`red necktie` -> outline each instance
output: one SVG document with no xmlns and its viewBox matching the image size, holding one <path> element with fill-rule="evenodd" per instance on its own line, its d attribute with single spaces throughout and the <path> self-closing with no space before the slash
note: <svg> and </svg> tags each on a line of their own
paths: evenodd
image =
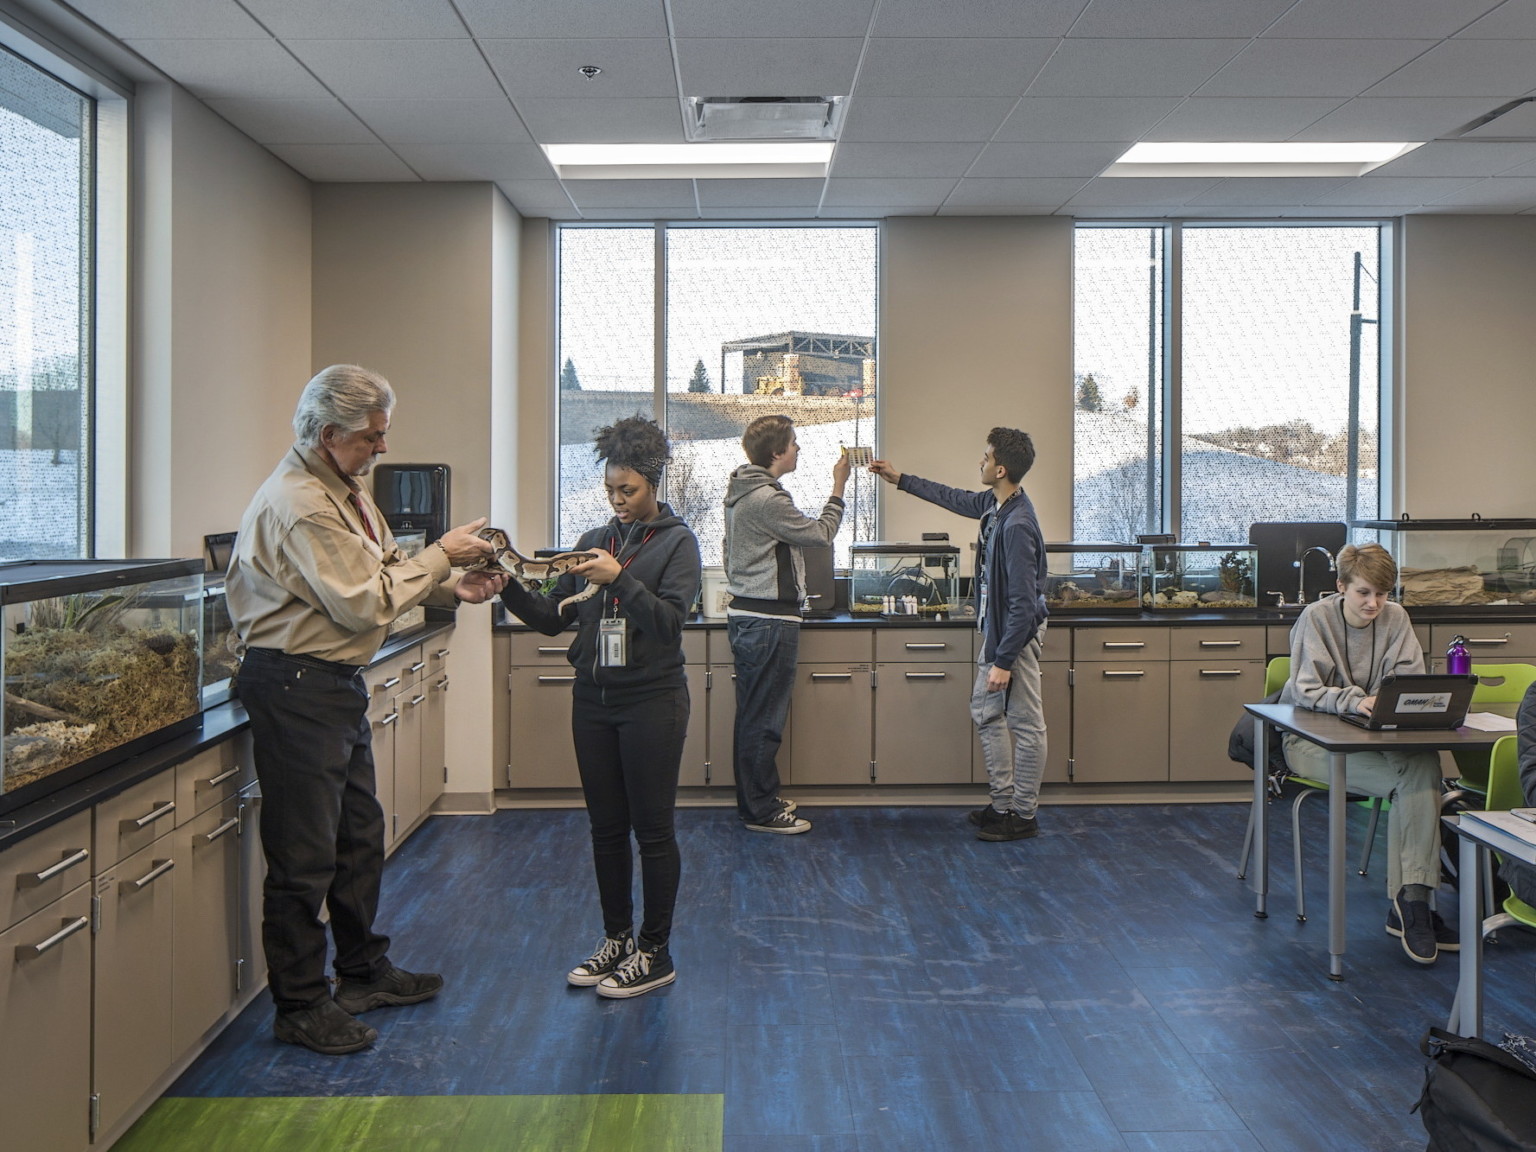
<svg viewBox="0 0 1536 1152">
<path fill-rule="evenodd" d="M 348 497 L 358 514 L 365 532 L 371 541 L 378 545 L 379 540 L 363 502 L 357 492 L 350 492 Z"/>
</svg>

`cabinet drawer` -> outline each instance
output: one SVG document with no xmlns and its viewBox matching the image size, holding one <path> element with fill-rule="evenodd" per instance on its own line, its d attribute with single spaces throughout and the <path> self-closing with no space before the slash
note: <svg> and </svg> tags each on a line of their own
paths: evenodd
<svg viewBox="0 0 1536 1152">
<path fill-rule="evenodd" d="M 707 663 L 708 655 L 707 633 L 701 630 L 695 630 L 685 629 L 682 636 L 682 647 L 685 663 L 694 664 L 702 664 Z"/>
<path fill-rule="evenodd" d="M 1268 625 L 1267 630 L 1267 649 L 1266 656 L 1275 656 L 1288 654 L 1290 650 L 1290 625 Z"/>
<path fill-rule="evenodd" d="M 1170 660 L 1247 660 L 1264 658 L 1267 641 L 1266 631 L 1263 626 L 1247 627 L 1172 628 L 1169 636 Z"/>
<path fill-rule="evenodd" d="M 1452 638 L 1457 635 L 1465 636 L 1467 649 L 1474 663 L 1532 662 L 1536 657 L 1536 624 L 1490 622 L 1457 624 L 1435 623 L 1430 626 L 1429 642 L 1425 647 L 1426 662 L 1443 657 Z"/>
<path fill-rule="evenodd" d="M 869 664 L 873 657 L 872 629 L 861 628 L 853 630 L 801 630 L 798 657 L 800 663 L 814 663 Z"/>
<path fill-rule="evenodd" d="M 91 864 L 91 812 L 83 811 L 38 833 L 0 854 L 0 931 L 35 913 L 90 877 L 93 871 Z"/>
<path fill-rule="evenodd" d="M 930 630 L 911 628 L 874 630 L 874 649 L 876 661 L 883 663 L 920 663 L 935 662 L 969 665 L 972 659 L 972 645 L 971 630 L 950 628 Z"/>
<path fill-rule="evenodd" d="M 418 664 L 424 667 L 420 647 L 411 650 L 412 654 L 400 653 L 372 665 L 365 670 L 364 677 L 371 700 L 376 703 L 380 700 L 400 693 L 403 687 L 419 675 L 420 668 L 414 673 L 410 671 L 411 667 Z"/>
<path fill-rule="evenodd" d="M 1074 658 L 1075 662 L 1090 661 L 1123 660 L 1143 662 L 1166 661 L 1169 657 L 1169 630 L 1164 627 L 1137 627 L 1133 628 L 1074 628 Z"/>
<path fill-rule="evenodd" d="M 244 742 L 228 740 L 176 766 L 176 824 L 180 825 L 202 812 L 233 797 L 254 780 L 254 769 L 249 757 L 239 755 Z"/>
<path fill-rule="evenodd" d="M 152 842 L 175 826 L 177 810 L 176 771 L 168 769 L 95 806 L 94 852 L 94 873 L 99 873 Z"/>
<path fill-rule="evenodd" d="M 534 632 L 518 632 L 510 634 L 510 662 L 512 666 L 529 666 L 541 664 L 567 665 L 567 652 L 575 637 L 575 633 L 562 633 L 553 637 Z"/>
</svg>

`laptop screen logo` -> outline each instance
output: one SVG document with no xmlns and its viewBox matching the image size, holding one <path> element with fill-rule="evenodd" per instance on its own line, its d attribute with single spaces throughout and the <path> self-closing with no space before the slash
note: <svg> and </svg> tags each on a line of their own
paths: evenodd
<svg viewBox="0 0 1536 1152">
<path fill-rule="evenodd" d="M 1449 710 L 1452 694 L 1448 692 L 1405 694 L 1399 697 L 1395 711 L 1400 714 L 1409 713 L 1421 714 L 1436 713 L 1444 713 Z"/>
</svg>

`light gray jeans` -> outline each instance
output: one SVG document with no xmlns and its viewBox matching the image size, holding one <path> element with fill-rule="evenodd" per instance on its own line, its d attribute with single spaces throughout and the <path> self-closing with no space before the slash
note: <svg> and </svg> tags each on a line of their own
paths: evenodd
<svg viewBox="0 0 1536 1152">
<path fill-rule="evenodd" d="M 1012 666 L 1010 682 L 1004 690 L 988 692 L 986 685 L 991 663 L 979 660 L 970 706 L 971 716 L 976 725 L 987 769 L 992 807 L 1000 811 L 1011 810 L 1026 818 L 1035 814 L 1041 780 L 1046 762 L 1047 742 L 1041 691 L 1040 658 L 1045 624 L 1022 651 Z"/>
<path fill-rule="evenodd" d="M 1346 756 L 1346 786 L 1349 792 L 1386 798 L 1392 803 L 1388 816 L 1387 885 L 1389 900 L 1406 884 L 1423 884 L 1434 890 L 1439 884 L 1441 770 L 1438 753 L 1430 751 L 1410 752 L 1355 752 Z M 1286 759 L 1294 773 L 1327 783 L 1331 780 L 1330 754 L 1311 742 L 1287 733 L 1282 740 Z"/>
</svg>

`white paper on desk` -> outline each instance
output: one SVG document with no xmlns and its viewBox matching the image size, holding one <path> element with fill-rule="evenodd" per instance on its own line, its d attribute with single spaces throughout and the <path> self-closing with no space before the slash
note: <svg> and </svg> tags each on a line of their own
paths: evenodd
<svg viewBox="0 0 1536 1152">
<path fill-rule="evenodd" d="M 1531 822 L 1506 811 L 1466 811 L 1461 813 L 1462 817 L 1477 820 L 1528 844 L 1536 845 L 1536 825 Z"/>
<path fill-rule="evenodd" d="M 1466 715 L 1463 726 L 1484 732 L 1513 732 L 1517 730 L 1517 726 L 1515 718 L 1488 712 L 1473 712 Z"/>
</svg>

